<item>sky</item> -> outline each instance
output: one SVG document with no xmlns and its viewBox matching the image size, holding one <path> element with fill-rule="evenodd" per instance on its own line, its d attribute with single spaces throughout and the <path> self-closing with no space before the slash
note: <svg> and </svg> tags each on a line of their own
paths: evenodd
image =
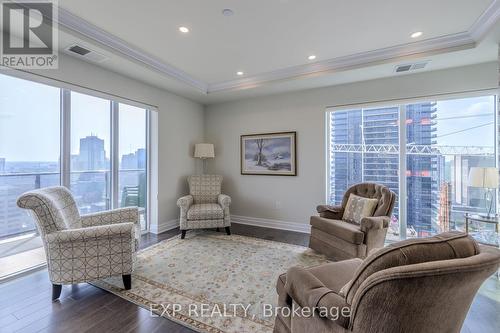
<svg viewBox="0 0 500 333">
<path fill-rule="evenodd" d="M 0 158 L 4 158 L 8 161 L 58 161 L 60 152 L 60 120 L 59 116 L 60 108 L 60 90 L 57 88 L 0 74 Z M 106 155 L 109 159 L 110 135 L 110 101 L 91 96 L 72 92 L 71 101 L 72 114 L 71 121 L 71 154 L 79 154 L 79 139 L 92 134 L 105 140 Z M 135 152 L 139 148 L 144 148 L 146 135 L 145 130 L 146 119 L 145 110 L 120 103 L 119 155 Z"/>
<path fill-rule="evenodd" d="M 287 137 L 278 137 L 270 139 L 265 139 L 265 143 L 263 149 L 263 153 L 268 154 L 268 153 L 287 152 L 290 150 L 291 139 L 288 135 Z M 259 151 L 256 143 L 257 139 L 245 139 L 245 151 L 248 153 L 255 154 Z"/>
<path fill-rule="evenodd" d="M 494 146 L 494 116 L 495 100 L 494 96 L 486 96 L 482 97 L 477 97 L 462 99 L 457 99 L 437 102 L 437 139 L 438 145 L 477 146 Z"/>
</svg>

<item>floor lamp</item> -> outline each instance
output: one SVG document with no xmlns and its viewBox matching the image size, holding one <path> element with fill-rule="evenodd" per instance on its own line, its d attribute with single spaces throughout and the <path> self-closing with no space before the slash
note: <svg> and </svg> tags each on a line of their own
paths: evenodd
<svg viewBox="0 0 500 333">
<path fill-rule="evenodd" d="M 479 214 L 487 217 L 491 217 L 496 214 L 492 214 L 492 209 L 494 197 L 493 190 L 497 189 L 499 184 L 499 172 L 498 168 L 492 167 L 471 167 L 469 175 L 469 186 L 474 187 L 481 188 L 485 188 L 485 193 L 484 198 L 487 211 L 487 215 Z"/>
<path fill-rule="evenodd" d="M 215 157 L 214 150 L 214 145 L 209 143 L 198 143 L 200 144 L 195 144 L 195 148 L 194 157 L 202 160 L 203 168 L 202 174 L 205 174 L 206 170 L 206 159 Z"/>
</svg>

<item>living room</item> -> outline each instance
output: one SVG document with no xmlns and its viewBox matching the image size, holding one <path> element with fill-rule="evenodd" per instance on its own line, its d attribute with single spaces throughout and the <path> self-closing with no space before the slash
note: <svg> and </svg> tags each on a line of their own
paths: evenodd
<svg viewBox="0 0 500 333">
<path fill-rule="evenodd" d="M 379 1 L 203 1 L 199 0 L 131 2 L 54 0 L 1 2 L 0 125 L 0 332 L 350 332 L 499 332 L 500 280 L 498 119 L 500 0 Z"/>
</svg>

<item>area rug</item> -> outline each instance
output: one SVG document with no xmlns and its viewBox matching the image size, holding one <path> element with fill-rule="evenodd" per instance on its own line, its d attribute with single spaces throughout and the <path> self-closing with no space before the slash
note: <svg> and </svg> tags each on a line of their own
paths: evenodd
<svg viewBox="0 0 500 333">
<path fill-rule="evenodd" d="M 325 257 L 305 247 L 237 235 L 229 235 L 208 231 L 191 231 L 184 240 L 176 237 L 158 243 L 139 252 L 131 290 L 124 290 L 121 277 L 112 277 L 93 284 L 152 311 L 153 315 L 163 316 L 199 332 L 250 332 L 272 332 L 274 322 L 273 307 L 277 305 L 277 295 L 275 289 L 277 278 L 289 268 L 296 265 L 308 267 L 328 262 Z"/>
</svg>

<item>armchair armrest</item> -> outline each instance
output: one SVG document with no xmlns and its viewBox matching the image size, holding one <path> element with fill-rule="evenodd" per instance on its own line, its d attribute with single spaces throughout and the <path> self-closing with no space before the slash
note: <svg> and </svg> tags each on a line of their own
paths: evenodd
<svg viewBox="0 0 500 333">
<path fill-rule="evenodd" d="M 336 205 L 332 206 L 333 205 L 318 205 L 316 209 L 320 216 L 326 218 L 331 219 L 335 219 L 339 220 L 342 219 L 343 211 L 345 210 L 341 207 L 343 206 Z"/>
<path fill-rule="evenodd" d="M 139 215 L 139 211 L 137 207 L 125 207 L 112 210 L 83 215 L 81 217 L 81 222 L 83 227 L 88 227 L 109 225 L 121 223 L 127 223 L 129 222 L 137 224 L 140 222 Z"/>
<path fill-rule="evenodd" d="M 364 232 L 368 232 L 370 230 L 377 230 L 381 229 L 388 228 L 390 222 L 390 218 L 386 216 L 377 216 L 375 217 L 365 217 L 361 219 L 360 229 Z"/>
<path fill-rule="evenodd" d="M 364 242 L 367 246 L 366 253 L 370 253 L 371 251 L 375 249 L 384 247 L 384 244 L 388 228 L 390 221 L 390 217 L 384 216 L 379 216 L 375 217 L 368 217 L 362 218 L 360 226 L 361 231 L 365 233 Z"/>
<path fill-rule="evenodd" d="M 193 204 L 194 200 L 192 196 L 193 195 L 187 195 L 182 197 L 177 200 L 177 206 L 184 210 L 187 210 Z"/>
<path fill-rule="evenodd" d="M 224 209 L 229 207 L 231 203 L 231 198 L 227 195 L 223 194 L 219 194 L 218 197 L 218 202 L 220 206 Z"/>
<path fill-rule="evenodd" d="M 322 282 L 306 269 L 299 267 L 293 267 L 288 270 L 286 280 L 285 289 L 288 295 L 302 308 L 306 307 L 311 310 L 315 309 L 318 313 L 320 317 L 326 318 L 333 321 L 343 327 L 347 327 L 350 319 L 350 307 L 347 303 L 344 297 L 339 295 L 332 290 L 325 286 Z"/>
<path fill-rule="evenodd" d="M 125 223 L 121 223 L 72 229 L 63 230 L 47 234 L 45 238 L 48 244 L 55 244 L 80 242 L 97 241 L 115 238 L 122 238 L 128 241 L 130 241 L 131 246 L 134 240 L 134 230 L 135 226 L 134 223 L 128 222 Z"/>
</svg>

